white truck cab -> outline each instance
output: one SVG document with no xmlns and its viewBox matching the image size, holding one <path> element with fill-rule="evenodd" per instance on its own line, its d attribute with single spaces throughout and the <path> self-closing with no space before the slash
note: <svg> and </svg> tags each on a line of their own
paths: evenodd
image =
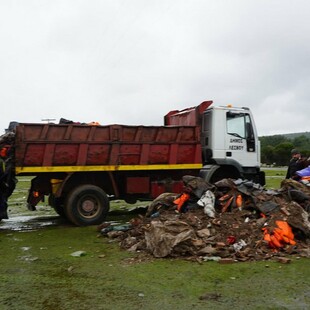
<svg viewBox="0 0 310 310">
<path fill-rule="evenodd" d="M 201 140 L 203 167 L 200 174 L 207 181 L 212 183 L 224 178 L 232 178 L 236 179 L 240 178 L 252 180 L 263 185 L 265 184 L 265 178 L 264 174 L 260 169 L 260 143 L 252 114 L 250 110 L 244 107 L 240 108 L 236 108 L 229 106 L 211 106 L 206 109 L 202 115 L 201 134 Z"/>
</svg>

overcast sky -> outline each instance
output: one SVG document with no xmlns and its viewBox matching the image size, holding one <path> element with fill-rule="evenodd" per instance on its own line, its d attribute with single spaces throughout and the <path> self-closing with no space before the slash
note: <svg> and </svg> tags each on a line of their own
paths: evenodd
<svg viewBox="0 0 310 310">
<path fill-rule="evenodd" d="M 215 105 L 247 106 L 253 111 L 259 136 L 266 135 L 310 131 L 310 0 L 251 0 L 156 0 L 152 1 L 142 0 L 0 0 L 0 134 L 7 127 L 10 121 L 27 122 L 39 122 L 43 119 L 52 118 L 58 122 L 60 118 L 83 122 L 97 121 L 102 124 L 163 125 L 163 115 L 172 110 L 195 106 L 205 100 L 213 100 Z"/>
</svg>

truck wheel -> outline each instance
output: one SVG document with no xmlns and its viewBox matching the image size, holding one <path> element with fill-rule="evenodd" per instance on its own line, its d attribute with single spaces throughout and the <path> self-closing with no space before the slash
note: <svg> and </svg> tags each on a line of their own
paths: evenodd
<svg viewBox="0 0 310 310">
<path fill-rule="evenodd" d="M 79 226 L 95 225 L 100 224 L 104 221 L 108 213 L 109 209 L 109 200 L 105 192 L 100 188 L 96 186 L 92 185 L 81 185 L 70 192 L 67 199 L 65 206 L 65 213 L 68 219 L 73 223 Z"/>
</svg>

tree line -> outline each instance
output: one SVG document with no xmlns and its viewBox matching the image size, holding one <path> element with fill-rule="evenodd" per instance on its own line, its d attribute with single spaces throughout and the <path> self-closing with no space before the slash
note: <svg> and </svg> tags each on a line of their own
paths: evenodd
<svg viewBox="0 0 310 310">
<path fill-rule="evenodd" d="M 262 164 L 282 166 L 287 165 L 291 157 L 291 150 L 296 149 L 306 158 L 310 157 L 310 137 L 304 135 L 300 135 L 293 138 L 289 138 L 284 135 L 274 135 L 272 136 L 263 136 L 259 138 L 261 143 L 261 162 Z"/>
</svg>

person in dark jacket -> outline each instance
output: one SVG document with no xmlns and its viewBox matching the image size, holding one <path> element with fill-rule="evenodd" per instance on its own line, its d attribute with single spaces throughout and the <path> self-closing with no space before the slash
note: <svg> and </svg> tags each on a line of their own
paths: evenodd
<svg viewBox="0 0 310 310">
<path fill-rule="evenodd" d="M 290 178 L 294 179 L 296 176 L 295 172 L 304 168 L 304 163 L 302 159 L 301 153 L 296 149 L 293 149 L 291 152 L 291 156 L 292 156 L 288 166 L 286 177 L 286 179 L 290 179 Z"/>
<path fill-rule="evenodd" d="M 7 155 L 7 149 L 5 148 L 1 148 L 0 151 L 0 220 L 3 219 L 8 219 L 7 208 L 7 197 L 6 193 L 7 191 L 6 174 L 6 170 L 5 159 Z"/>
</svg>

